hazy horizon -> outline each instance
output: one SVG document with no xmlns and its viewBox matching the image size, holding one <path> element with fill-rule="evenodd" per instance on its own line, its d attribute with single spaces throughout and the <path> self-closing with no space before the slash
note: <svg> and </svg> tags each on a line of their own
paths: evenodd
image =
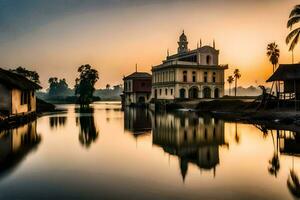
<svg viewBox="0 0 300 200">
<path fill-rule="evenodd" d="M 171 0 L 162 1 L 154 0 L 149 1 L 109 0 L 98 1 L 94 0 L 83 1 L 77 0 L 54 0 L 50 1 L 40 0 L 29 0 L 25 2 L 16 0 L 0 0 L 0 67 L 7 69 L 21 66 L 37 71 L 40 75 L 41 83 L 44 88 L 48 87 L 47 81 L 49 77 L 65 78 L 72 88 L 77 74 L 77 69 L 80 65 L 89 63 L 99 71 L 100 77 L 96 87 L 104 87 L 108 83 L 112 85 L 122 83 L 122 77 L 135 71 L 135 66 L 137 62 L 139 71 L 150 72 L 152 65 L 160 64 L 169 48 L 171 54 L 176 53 L 178 37 L 184 28 L 187 35 L 190 49 L 196 48 L 197 42 L 202 38 L 202 45 L 211 44 L 215 38 L 216 48 L 220 50 L 220 64 L 229 64 L 229 68 L 226 72 L 226 78 L 236 68 L 240 69 L 242 76 L 239 82 L 242 86 L 265 84 L 265 80 L 271 73 L 272 67 L 266 56 L 266 47 L 268 43 L 275 41 L 279 46 L 281 52 L 279 63 L 291 63 L 291 55 L 285 42 L 285 38 L 289 31 L 286 27 L 289 11 L 299 2 L 292 0 L 288 1 L 278 0 L 245 1 L 241 2 L 236 0 L 227 1 L 223 0 L 216 0 L 208 2 L 191 0 L 187 1 Z M 299 47 L 295 47 L 295 62 L 299 61 Z"/>
</svg>

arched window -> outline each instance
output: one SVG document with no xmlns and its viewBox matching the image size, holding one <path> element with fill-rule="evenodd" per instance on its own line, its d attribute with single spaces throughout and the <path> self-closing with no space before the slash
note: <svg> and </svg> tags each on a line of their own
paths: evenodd
<svg viewBox="0 0 300 200">
<path fill-rule="evenodd" d="M 185 98 L 185 89 L 183 88 L 179 90 L 180 98 L 183 98 L 181 99 Z"/>
<path fill-rule="evenodd" d="M 209 87 L 205 87 L 203 90 L 203 98 L 211 98 L 211 89 Z"/>
<path fill-rule="evenodd" d="M 204 72 L 204 82 L 206 83 L 207 82 L 208 72 Z"/>
<path fill-rule="evenodd" d="M 206 56 L 206 61 L 207 65 L 210 65 L 211 61 L 211 56 L 209 55 Z"/>
<path fill-rule="evenodd" d="M 219 93 L 219 89 L 217 87 L 214 91 L 214 98 L 219 98 L 220 94 Z"/>
<path fill-rule="evenodd" d="M 213 72 L 213 81 L 215 84 L 216 80 L 216 72 Z"/>
<path fill-rule="evenodd" d="M 192 78 L 193 82 L 196 82 L 196 72 L 194 70 L 192 73 Z"/>
<path fill-rule="evenodd" d="M 195 99 L 198 98 L 198 92 L 199 92 L 197 87 L 193 87 L 189 89 L 189 98 Z"/>
<path fill-rule="evenodd" d="M 183 82 L 187 82 L 187 71 L 183 71 Z"/>
</svg>

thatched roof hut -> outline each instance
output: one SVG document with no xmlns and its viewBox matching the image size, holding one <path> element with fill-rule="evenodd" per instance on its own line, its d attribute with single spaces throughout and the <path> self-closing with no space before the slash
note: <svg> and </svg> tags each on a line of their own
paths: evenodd
<svg viewBox="0 0 300 200">
<path fill-rule="evenodd" d="M 275 71 L 267 81 L 267 82 L 280 81 L 281 81 L 300 80 L 300 64 L 280 64 L 276 71 Z"/>
<path fill-rule="evenodd" d="M 281 91 L 281 87 L 279 87 L 279 95 L 281 99 L 287 99 L 285 98 L 294 99 L 300 99 L 300 64 L 280 64 L 276 71 L 271 75 L 267 81 L 268 82 L 279 82 L 280 86 L 283 82 L 283 91 Z"/>
</svg>

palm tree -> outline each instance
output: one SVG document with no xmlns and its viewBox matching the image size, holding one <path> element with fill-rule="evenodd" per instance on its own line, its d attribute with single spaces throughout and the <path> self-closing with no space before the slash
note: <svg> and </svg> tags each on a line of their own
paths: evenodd
<svg viewBox="0 0 300 200">
<path fill-rule="evenodd" d="M 274 42 L 267 45 L 267 55 L 269 58 L 269 60 L 273 66 L 273 74 L 275 70 L 278 63 L 279 58 L 280 54 L 280 51 L 277 44 Z M 276 95 L 278 95 L 278 89 L 279 87 L 277 82 L 275 82 L 276 90 Z"/>
<path fill-rule="evenodd" d="M 231 84 L 232 84 L 234 80 L 233 76 L 229 75 L 231 76 L 228 76 L 227 82 L 229 83 L 229 97 L 231 94 Z"/>
<path fill-rule="evenodd" d="M 292 54 L 295 47 L 298 42 L 300 33 L 300 27 L 296 28 L 293 31 L 292 29 L 293 25 L 297 24 L 300 20 L 300 5 L 296 5 L 292 10 L 289 16 L 289 19 L 287 23 L 287 28 L 290 28 L 292 30 L 288 35 L 286 38 L 286 43 L 289 44 L 290 42 L 290 46 L 289 51 L 292 51 Z"/>
<path fill-rule="evenodd" d="M 237 89 L 237 81 L 241 76 L 239 69 L 235 69 L 234 71 L 235 85 L 235 95 L 236 97 Z"/>
<path fill-rule="evenodd" d="M 273 73 L 274 73 L 277 63 L 278 65 L 278 60 L 280 55 L 280 51 L 277 44 L 274 42 L 267 45 L 267 55 L 269 58 L 269 60 L 273 66 Z"/>
</svg>

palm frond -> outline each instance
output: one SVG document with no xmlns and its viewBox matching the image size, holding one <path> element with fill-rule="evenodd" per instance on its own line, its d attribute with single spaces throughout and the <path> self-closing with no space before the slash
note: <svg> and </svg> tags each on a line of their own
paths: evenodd
<svg viewBox="0 0 300 200">
<path fill-rule="evenodd" d="M 300 28 L 297 28 L 295 29 L 289 33 L 287 37 L 286 38 L 286 44 L 289 44 L 291 40 L 294 36 L 300 32 Z"/>
<path fill-rule="evenodd" d="M 289 51 L 292 51 L 295 47 L 298 42 L 300 33 L 298 30 L 298 32 L 292 41 L 290 45 Z"/>
<path fill-rule="evenodd" d="M 292 26 L 300 21 L 300 12 L 299 15 L 296 15 L 290 18 L 289 19 L 287 23 L 287 28 L 292 28 Z"/>
<path fill-rule="evenodd" d="M 296 5 L 296 7 L 295 5 L 289 16 L 289 18 L 290 18 L 296 15 L 300 14 L 300 5 Z"/>
</svg>

